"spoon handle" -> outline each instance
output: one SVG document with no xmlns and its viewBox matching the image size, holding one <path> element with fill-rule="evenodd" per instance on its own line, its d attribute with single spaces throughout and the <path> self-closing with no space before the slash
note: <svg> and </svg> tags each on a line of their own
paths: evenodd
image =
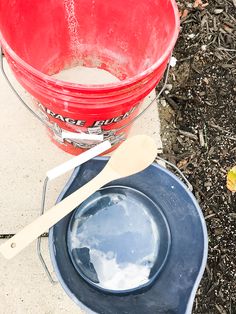
<svg viewBox="0 0 236 314">
<path fill-rule="evenodd" d="M 91 195 L 101 187 L 107 183 L 117 178 L 117 173 L 113 172 L 107 165 L 98 175 L 86 184 L 54 206 L 41 216 L 40 216 L 20 231 L 14 236 L 0 246 L 0 253 L 2 253 L 5 258 L 10 259 L 16 255 L 20 252 L 34 240 L 42 234 L 68 214 L 72 211 Z"/>
</svg>

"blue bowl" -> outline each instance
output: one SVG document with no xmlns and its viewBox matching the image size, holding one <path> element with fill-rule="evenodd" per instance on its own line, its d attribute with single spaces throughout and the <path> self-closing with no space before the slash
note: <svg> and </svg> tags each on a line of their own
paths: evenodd
<svg viewBox="0 0 236 314">
<path fill-rule="evenodd" d="M 207 233 L 204 219 L 200 208 L 193 195 L 177 177 L 157 164 L 153 164 L 145 170 L 135 175 L 114 181 L 99 190 L 53 227 L 49 234 L 49 245 L 51 258 L 55 272 L 62 286 L 67 293 L 80 307 L 84 306 L 87 312 L 108 314 L 121 313 L 151 313 L 174 313 L 178 314 L 191 313 L 194 297 L 205 268 L 207 256 Z M 89 161 L 76 169 L 59 197 L 58 202 L 75 191 L 99 173 L 107 162 L 107 158 L 99 157 Z"/>
<path fill-rule="evenodd" d="M 89 283 L 101 291 L 113 294 L 125 294 L 142 290 L 152 284 L 162 269 L 168 256 L 171 242 L 170 231 L 167 220 L 159 207 L 149 198 L 141 192 L 128 186 L 112 186 L 104 187 L 92 195 L 80 206 L 75 211 L 71 218 L 67 233 L 67 244 L 72 263 L 80 275 Z"/>
</svg>

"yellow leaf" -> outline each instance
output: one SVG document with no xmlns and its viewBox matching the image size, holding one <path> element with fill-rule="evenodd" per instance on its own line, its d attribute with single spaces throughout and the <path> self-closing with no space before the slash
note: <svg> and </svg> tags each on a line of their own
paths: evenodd
<svg viewBox="0 0 236 314">
<path fill-rule="evenodd" d="M 236 192 L 236 166 L 235 166 L 229 170 L 227 174 L 227 187 L 230 191 L 235 192 Z"/>
</svg>

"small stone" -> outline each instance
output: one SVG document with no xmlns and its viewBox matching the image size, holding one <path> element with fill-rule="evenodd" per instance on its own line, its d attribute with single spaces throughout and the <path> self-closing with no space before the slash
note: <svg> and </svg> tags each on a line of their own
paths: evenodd
<svg viewBox="0 0 236 314">
<path fill-rule="evenodd" d="M 190 39 L 192 39 L 197 35 L 193 34 L 189 34 L 188 37 Z"/>
<path fill-rule="evenodd" d="M 220 14 L 225 10 L 221 9 L 215 9 L 214 12 L 216 14 Z"/>
<path fill-rule="evenodd" d="M 234 219 L 236 219 L 236 213 L 229 213 L 229 216 Z"/>
<path fill-rule="evenodd" d="M 188 37 L 189 39 L 193 39 L 196 35 L 192 33 L 193 34 L 189 34 Z"/>
<path fill-rule="evenodd" d="M 212 185 L 212 183 L 208 181 L 204 183 L 204 186 L 207 187 L 211 187 Z"/>
<path fill-rule="evenodd" d="M 203 51 L 206 51 L 207 47 L 207 45 L 202 45 L 201 48 Z"/>
<path fill-rule="evenodd" d="M 175 57 L 171 57 L 170 61 L 170 65 L 171 67 L 175 67 L 177 62 L 177 59 Z"/>
<path fill-rule="evenodd" d="M 222 235 L 223 233 L 223 229 L 219 228 L 215 228 L 214 232 L 216 236 L 217 235 Z"/>
<path fill-rule="evenodd" d="M 160 100 L 161 106 L 166 107 L 167 104 L 165 99 L 162 99 Z"/>
<path fill-rule="evenodd" d="M 166 84 L 166 89 L 170 91 L 172 90 L 173 86 L 172 84 Z"/>
</svg>

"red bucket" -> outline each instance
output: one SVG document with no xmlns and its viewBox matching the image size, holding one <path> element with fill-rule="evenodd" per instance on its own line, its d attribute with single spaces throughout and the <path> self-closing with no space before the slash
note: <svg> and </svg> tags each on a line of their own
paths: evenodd
<svg viewBox="0 0 236 314">
<path fill-rule="evenodd" d="M 177 7 L 174 0 L 115 0 L 111 1 L 97 0 L 61 0 L 53 1 L 43 0 L 39 1 L 25 0 L 0 0 L 0 41 L 7 59 L 16 77 L 23 87 L 34 96 L 37 101 L 39 109 L 51 127 L 50 133 L 54 142 L 65 151 L 76 155 L 88 148 L 91 144 L 70 140 L 61 140 L 60 135 L 62 130 L 73 132 L 102 133 L 107 137 L 111 138 L 114 149 L 120 140 L 127 136 L 129 126 L 122 128 L 137 115 L 140 102 L 145 98 L 161 79 L 176 41 L 179 29 L 179 20 Z M 66 82 L 52 78 L 51 75 L 77 65 L 104 69 L 121 80 L 115 83 L 86 85 Z"/>
</svg>

